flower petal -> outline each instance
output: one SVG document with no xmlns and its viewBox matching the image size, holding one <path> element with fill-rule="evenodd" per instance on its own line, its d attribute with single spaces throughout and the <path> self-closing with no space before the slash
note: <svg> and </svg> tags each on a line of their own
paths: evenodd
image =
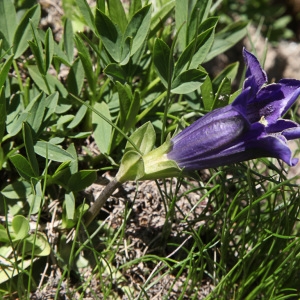
<svg viewBox="0 0 300 300">
<path fill-rule="evenodd" d="M 257 93 L 260 88 L 267 82 L 267 76 L 265 72 L 261 67 L 259 62 L 255 56 L 249 52 L 244 48 L 243 50 L 243 54 L 245 62 L 247 66 L 246 75 L 246 79 L 244 83 L 244 88 L 246 88 L 250 86 L 253 92 L 253 93 Z"/>
<path fill-rule="evenodd" d="M 263 116 L 269 124 L 275 123 L 290 107 L 297 99 L 300 94 L 300 81 L 298 81 L 298 84 L 290 85 L 284 83 L 272 84 L 268 85 L 264 87 L 260 90 L 255 98 L 251 99 L 247 104 L 247 115 L 251 123 L 258 122 Z"/>
</svg>

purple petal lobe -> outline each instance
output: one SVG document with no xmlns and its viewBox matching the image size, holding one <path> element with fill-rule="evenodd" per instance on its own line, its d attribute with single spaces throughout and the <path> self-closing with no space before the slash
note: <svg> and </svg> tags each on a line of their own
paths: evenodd
<svg viewBox="0 0 300 300">
<path fill-rule="evenodd" d="M 255 56 L 249 52 L 244 48 L 243 50 L 243 54 L 245 62 L 248 67 L 246 71 L 246 79 L 244 83 L 244 88 L 246 88 L 250 86 L 253 90 L 254 93 L 258 93 L 257 92 L 267 81 L 267 76 L 265 72 L 261 67 L 259 62 Z"/>
</svg>

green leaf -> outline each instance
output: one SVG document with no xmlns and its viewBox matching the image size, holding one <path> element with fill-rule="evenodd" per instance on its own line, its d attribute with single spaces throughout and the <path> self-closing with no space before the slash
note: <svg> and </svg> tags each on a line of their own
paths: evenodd
<svg viewBox="0 0 300 300">
<path fill-rule="evenodd" d="M 30 126 L 27 124 L 29 123 L 23 123 L 23 139 L 25 146 L 26 152 L 29 162 L 31 168 L 36 176 L 38 176 L 39 172 L 39 167 L 34 150 L 34 145 L 32 136 L 32 132 Z"/>
<path fill-rule="evenodd" d="M 70 69 L 67 79 L 66 84 L 67 82 L 68 90 L 69 92 L 75 95 L 79 95 L 82 89 L 84 81 L 84 69 L 82 63 L 80 59 L 76 59 Z"/>
<path fill-rule="evenodd" d="M 14 55 L 12 55 L 8 57 L 5 62 L 2 66 L 0 70 L 0 89 L 3 86 L 7 78 L 7 76 L 9 72 L 10 68 L 14 58 Z"/>
<path fill-rule="evenodd" d="M 237 74 L 239 65 L 239 62 L 236 62 L 229 65 L 216 77 L 214 79 L 212 82 L 213 86 L 213 89 L 216 90 L 218 89 L 225 77 L 231 80 L 231 82 L 233 82 Z"/>
<path fill-rule="evenodd" d="M 209 76 L 207 76 L 204 81 L 200 88 L 201 90 L 201 96 L 204 107 L 205 110 L 210 111 L 212 110 L 214 99 L 214 94 L 211 80 Z"/>
<path fill-rule="evenodd" d="M 14 241 L 22 240 L 28 236 L 30 228 L 29 222 L 25 217 L 21 215 L 18 215 L 14 217 L 12 221 L 12 227 L 15 233 Z"/>
<path fill-rule="evenodd" d="M 230 97 L 231 91 L 231 80 L 225 77 L 222 81 L 218 88 L 218 90 L 215 96 L 214 103 L 212 108 L 214 109 L 228 105 Z"/>
<path fill-rule="evenodd" d="M 37 214 L 41 208 L 42 202 L 44 198 L 43 197 L 43 192 L 42 188 L 41 181 L 38 181 L 35 186 L 35 192 L 30 195 L 27 198 L 27 202 L 29 203 L 30 207 L 30 211 L 31 215 Z"/>
<path fill-rule="evenodd" d="M 133 38 L 132 39 L 132 44 L 130 54 L 131 52 L 131 57 L 140 48 L 145 41 L 149 31 L 151 19 L 151 4 L 149 4 L 141 9 L 137 12 L 136 12 L 128 24 L 124 34 L 124 38 L 126 39 L 129 37 Z"/>
<path fill-rule="evenodd" d="M 28 113 L 28 116 L 26 120 L 31 127 L 33 131 L 36 135 L 37 136 L 39 131 L 41 131 L 41 126 L 43 121 L 47 103 L 46 100 L 44 93 L 40 93 L 39 95 L 32 100 L 26 108 L 25 113 Z"/>
<path fill-rule="evenodd" d="M 173 11 L 175 6 L 175 0 L 171 0 L 165 4 L 157 11 L 155 15 L 151 17 L 151 23 L 150 27 L 149 38 L 154 36 L 159 30 L 164 28 L 165 21 L 167 20 Z"/>
<path fill-rule="evenodd" d="M 76 173 L 71 176 L 68 182 L 68 187 L 71 191 L 76 192 L 84 190 L 86 188 L 96 181 L 97 177 L 97 172 L 94 170 L 80 170 L 80 171 Z"/>
<path fill-rule="evenodd" d="M 89 86 L 93 92 L 95 91 L 96 87 L 96 81 L 94 77 L 93 65 L 91 59 L 89 52 L 87 48 L 80 37 L 77 35 L 76 34 L 75 39 L 76 46 L 78 50 L 78 54 L 82 63 Z"/>
<path fill-rule="evenodd" d="M 128 117 L 128 114 L 132 100 L 132 94 L 130 86 L 127 84 L 124 85 L 119 82 L 116 82 L 116 87 L 118 92 L 119 104 L 119 126 L 122 130 L 124 127 L 124 125 Z"/>
<path fill-rule="evenodd" d="M 47 238 L 44 233 L 39 232 L 38 231 L 34 237 L 34 235 L 30 235 L 29 237 L 24 240 L 25 248 L 25 252 L 27 249 L 27 252 L 30 256 L 32 253 L 32 249 L 34 246 L 34 256 L 49 256 L 49 255 L 51 252 L 51 248 L 47 240 Z"/>
<path fill-rule="evenodd" d="M 71 64 L 73 60 L 74 54 L 74 46 L 73 33 L 72 22 L 68 19 L 66 19 L 64 25 L 64 36 L 63 34 L 64 40 L 63 38 L 64 44 L 64 49 L 67 55 L 69 63 Z"/>
<path fill-rule="evenodd" d="M 53 55 L 54 53 L 54 43 L 52 31 L 49 27 L 47 31 L 46 30 L 45 41 L 45 71 L 47 72 L 49 69 L 52 62 Z"/>
<path fill-rule="evenodd" d="M 6 107 L 5 90 L 3 87 L 0 87 L 0 145 L 5 132 L 6 126 L 6 118 L 7 120 Z"/>
<path fill-rule="evenodd" d="M 208 74 L 204 72 L 196 69 L 191 69 L 184 72 L 183 72 L 178 76 L 175 79 L 172 83 L 171 92 L 177 94 L 186 94 L 191 92 L 195 90 L 200 87 L 200 85 L 204 82 L 207 75 Z"/>
<path fill-rule="evenodd" d="M 95 113 L 93 111 L 92 117 L 92 121 L 94 129 L 94 131 L 93 135 L 97 145 L 98 146 L 101 153 L 108 153 L 110 146 L 111 135 L 112 129 L 110 124 L 109 124 L 99 116 Z M 111 120 L 111 118 L 108 106 L 105 102 L 100 102 L 102 103 L 95 103 L 94 108 L 97 110 L 108 119 Z"/>
<path fill-rule="evenodd" d="M 124 32 L 127 25 L 127 19 L 122 2 L 119 0 L 111 0 L 107 2 L 108 4 L 108 9 L 110 18 L 113 23 L 118 25 L 122 32 Z"/>
<path fill-rule="evenodd" d="M 136 130 L 134 132 L 130 137 L 131 141 L 135 144 L 140 151 L 143 156 L 152 150 L 155 144 L 156 134 L 153 125 L 149 122 L 147 122 L 140 127 Z M 125 150 L 126 151 L 134 150 L 134 149 L 131 144 L 127 142 Z"/>
<path fill-rule="evenodd" d="M 231 24 L 218 33 L 216 34 L 214 42 L 212 47 L 209 53 L 206 58 L 206 62 L 210 60 L 216 56 L 224 52 L 233 46 L 247 34 L 247 28 L 248 23 L 243 21 L 239 21 Z"/>
<path fill-rule="evenodd" d="M 91 10 L 89 5 L 86 0 L 76 0 L 77 5 L 79 8 L 83 16 L 83 18 L 86 23 L 90 29 L 94 32 L 95 32 L 95 27 L 94 22 L 95 24 L 94 17 Z"/>
<path fill-rule="evenodd" d="M 10 160 L 19 173 L 24 179 L 29 180 L 32 178 L 36 177 L 36 175 L 32 169 L 30 164 L 26 158 L 19 154 L 15 154 L 15 155 L 9 157 Z"/>
<path fill-rule="evenodd" d="M 127 132 L 134 126 L 136 122 L 136 118 L 140 108 L 141 99 L 140 98 L 140 93 L 136 90 L 132 98 L 129 109 L 127 113 L 126 121 L 124 124 L 124 131 Z"/>
<path fill-rule="evenodd" d="M 0 1 L 0 30 L 5 38 L 9 45 L 5 45 L 5 49 L 7 49 L 12 46 L 13 42 L 13 37 L 15 33 L 15 31 L 17 27 L 17 20 L 15 7 L 12 1 L 2 0 L 4 1 Z"/>
<path fill-rule="evenodd" d="M 61 82 L 55 77 L 49 74 L 46 75 L 44 81 L 43 79 L 37 67 L 38 66 L 32 65 L 33 66 L 28 66 L 28 70 L 31 77 L 36 85 L 43 91 L 48 95 L 55 93 L 58 90 L 63 98 L 67 98 L 68 94 L 68 92 Z"/>
<path fill-rule="evenodd" d="M 23 181 L 17 181 L 13 183 L 8 185 L 4 188 L 2 189 L 1 194 L 7 198 L 10 199 L 20 199 L 25 198 L 32 192 L 32 188 L 30 184 L 30 183 Z"/>
<path fill-rule="evenodd" d="M 79 125 L 79 123 L 83 120 L 85 116 L 87 111 L 87 107 L 84 105 L 82 105 L 76 113 L 76 114 L 73 119 L 71 123 L 67 126 L 68 129 L 72 129 Z"/>
<path fill-rule="evenodd" d="M 71 193 L 65 194 L 65 203 L 66 215 L 67 219 L 72 220 L 74 220 L 75 212 L 75 198 L 73 192 L 69 192 Z"/>
<path fill-rule="evenodd" d="M 34 147 L 35 153 L 47 159 L 59 162 L 73 161 L 75 158 L 69 153 L 65 150 L 58 146 L 44 141 L 38 141 L 35 145 Z"/>
<path fill-rule="evenodd" d="M 206 19 L 209 13 L 212 4 L 212 0 L 202 0 L 200 1 L 196 1 L 195 5 L 194 6 L 190 17 L 189 20 L 187 28 L 187 44 L 188 44 L 194 39 L 198 32 L 199 25 L 203 23 Z"/>
<path fill-rule="evenodd" d="M 181 72 L 186 70 L 187 68 L 192 69 L 196 69 L 205 59 L 209 52 L 214 40 L 214 27 L 213 27 L 198 35 L 197 39 L 192 41 L 184 50 L 180 56 L 176 64 L 174 72 L 174 76 L 178 76 Z"/>
<path fill-rule="evenodd" d="M 40 20 L 41 12 L 40 5 L 36 5 L 34 6 L 28 10 L 26 12 L 23 16 L 21 21 L 16 29 L 13 41 L 13 45 L 14 57 L 15 59 L 19 57 L 25 52 L 29 45 L 28 46 L 28 41 L 32 39 L 32 37 L 33 39 L 31 26 L 29 20 L 30 18 L 32 23 L 35 27 L 37 27 Z"/>
<path fill-rule="evenodd" d="M 132 0 L 130 1 L 129 14 L 130 19 L 136 12 L 142 8 L 142 4 L 141 0 Z"/>
<path fill-rule="evenodd" d="M 99 35 L 102 41 L 104 46 L 109 54 L 116 62 L 121 62 L 122 47 L 123 35 L 121 31 L 118 26 L 113 23 L 108 16 L 107 16 L 102 12 L 98 9 L 96 9 L 96 11 L 95 24 Z"/>
<path fill-rule="evenodd" d="M 189 1 L 176 0 L 175 9 L 175 14 L 176 30 L 179 31 L 178 36 L 178 46 L 180 51 L 184 50 L 187 44 L 187 27 L 189 8 Z"/>
<path fill-rule="evenodd" d="M 162 40 L 160 39 L 156 39 L 154 46 L 153 57 L 153 62 L 158 75 L 160 78 L 165 87 L 167 87 L 168 83 L 168 79 L 172 76 L 171 71 L 173 69 L 173 65 L 171 66 L 169 65 L 170 55 L 170 49 L 168 45 Z M 172 64 L 174 64 L 173 60 L 172 59 Z"/>
<path fill-rule="evenodd" d="M 126 81 L 126 74 L 121 66 L 115 63 L 112 63 L 108 65 L 107 66 L 104 70 L 104 72 L 111 80 L 115 82 L 118 81 L 125 85 Z"/>
</svg>

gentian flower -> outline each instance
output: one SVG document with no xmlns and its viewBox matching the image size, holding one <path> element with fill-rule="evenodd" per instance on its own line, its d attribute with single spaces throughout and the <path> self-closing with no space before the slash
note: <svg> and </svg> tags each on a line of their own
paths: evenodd
<svg viewBox="0 0 300 300">
<path fill-rule="evenodd" d="M 300 81 L 291 79 L 282 79 L 277 83 L 267 84 L 267 76 L 255 56 L 244 49 L 243 54 L 247 66 L 246 75 L 241 94 L 230 104 L 222 108 L 216 109 L 207 114 L 182 131 L 171 140 L 171 149 L 167 154 L 168 159 L 174 160 L 180 168 L 187 170 L 196 170 L 207 168 L 216 167 L 262 157 L 271 157 L 279 159 L 293 167 L 299 160 L 292 157 L 291 151 L 287 144 L 288 140 L 300 138 L 300 125 L 290 120 L 282 119 L 282 117 L 295 102 L 300 94 Z"/>
</svg>

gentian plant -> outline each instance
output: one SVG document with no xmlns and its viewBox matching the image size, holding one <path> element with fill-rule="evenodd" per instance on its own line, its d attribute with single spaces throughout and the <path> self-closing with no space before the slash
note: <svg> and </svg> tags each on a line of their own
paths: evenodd
<svg viewBox="0 0 300 300">
<path fill-rule="evenodd" d="M 155 139 L 155 133 L 151 124 L 147 123 L 136 131 L 131 138 L 136 147 L 128 143 L 118 172 L 115 178 L 87 213 L 85 219 L 87 225 L 94 218 L 109 195 L 122 183 L 128 180 L 137 180 L 154 179 L 178 176 L 186 170 L 190 171 L 221 166 L 262 157 L 271 157 L 280 159 L 289 165 L 294 166 L 299 160 L 292 157 L 292 153 L 287 144 L 288 140 L 300 138 L 300 125 L 290 120 L 282 119 L 282 117 L 295 102 L 300 94 L 300 81 L 291 79 L 282 79 L 277 83 L 267 84 L 267 76 L 255 56 L 244 49 L 243 53 L 247 69 L 242 91 L 238 97 L 229 105 L 212 111 L 201 118 L 172 138 L 168 138 L 163 145 L 153 150 Z M 135 148 L 139 148 L 138 152 Z"/>
</svg>

